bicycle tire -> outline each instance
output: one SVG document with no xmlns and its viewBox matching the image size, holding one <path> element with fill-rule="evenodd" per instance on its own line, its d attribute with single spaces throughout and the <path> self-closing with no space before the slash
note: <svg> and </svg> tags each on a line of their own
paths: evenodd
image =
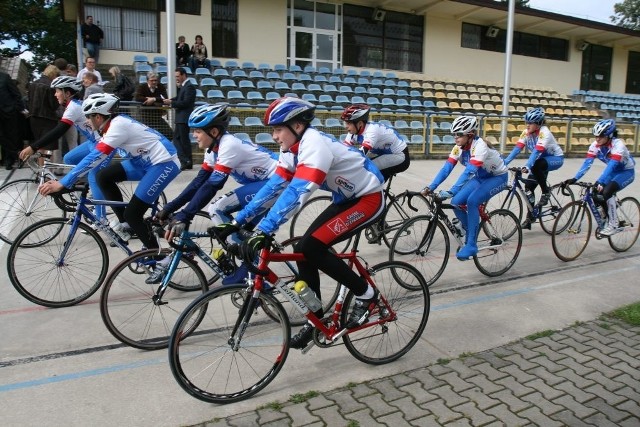
<svg viewBox="0 0 640 427">
<path fill-rule="evenodd" d="M 396 360 L 408 352 L 421 337 L 427 324 L 430 311 L 430 296 L 425 280 L 417 270 L 407 263 L 394 261 L 387 261 L 374 266 L 370 270 L 372 276 L 381 295 L 381 301 L 385 300 L 395 313 L 395 319 L 388 318 L 387 307 L 383 304 L 379 304 L 378 308 L 371 314 L 368 322 L 358 329 L 343 336 L 343 341 L 348 351 L 357 359 L 368 364 L 378 365 L 389 363 Z M 350 291 L 346 296 L 341 317 L 342 325 L 346 324 L 348 316 L 355 301 L 355 295 Z M 412 290 L 404 286 L 397 286 L 395 281 L 397 277 L 401 277 L 403 281 L 413 283 Z"/>
<path fill-rule="evenodd" d="M 492 277 L 500 276 L 509 270 L 515 263 L 519 255 L 522 245 L 522 229 L 519 222 L 514 213 L 508 210 L 500 209 L 488 213 L 488 220 L 483 220 L 480 225 L 479 230 L 483 230 L 484 236 L 478 235 L 478 243 L 479 252 L 473 257 L 474 263 L 480 272 L 487 276 Z M 483 249 L 483 247 L 490 246 L 489 248 Z"/>
<path fill-rule="evenodd" d="M 505 209 L 512 212 L 516 217 L 520 223 L 524 220 L 525 205 L 518 190 L 512 191 L 512 185 L 509 184 L 506 189 L 497 194 L 489 199 L 485 208 L 486 212 L 490 212 L 499 209 Z"/>
<path fill-rule="evenodd" d="M 561 260 L 567 262 L 574 260 L 580 256 L 586 248 L 591 237 L 592 223 L 592 219 L 586 204 L 581 201 L 575 201 L 565 206 L 558 215 L 552 231 L 552 247 L 555 255 Z M 560 227 L 564 228 L 562 232 L 557 232 Z"/>
<path fill-rule="evenodd" d="M 8 275 L 12 284 L 20 294 L 33 303 L 52 308 L 65 307 L 75 305 L 89 298 L 98 290 L 107 274 L 109 263 L 109 255 L 105 244 L 97 232 L 85 223 L 79 223 L 74 236 L 70 236 L 70 222 L 63 218 L 52 218 L 35 223 L 18 235 L 10 247 L 7 259 Z M 70 239 L 63 261 L 59 261 L 60 253 Z M 43 236 L 49 236 L 47 242 L 34 245 L 30 242 L 43 242 Z"/>
<path fill-rule="evenodd" d="M 233 300 L 239 293 L 243 293 L 245 300 L 252 297 L 246 286 L 240 284 L 211 290 L 195 299 L 179 317 L 172 332 L 169 344 L 169 363 L 173 376 L 184 391 L 196 398 L 206 402 L 224 404 L 244 400 L 259 392 L 275 378 L 286 361 L 289 351 L 290 327 L 287 315 L 279 302 L 273 296 L 261 292 L 258 303 L 268 305 L 269 316 L 260 308 L 255 309 L 248 324 L 239 326 L 245 333 L 235 349 L 232 332 L 249 309 L 244 305 L 239 311 Z M 195 331 L 189 330 L 194 323 L 191 317 L 198 316 L 203 309 L 207 310 Z"/>
<path fill-rule="evenodd" d="M 448 261 L 450 250 L 450 240 L 445 226 L 439 221 L 434 219 L 430 216 L 418 216 L 406 222 L 398 231 L 394 237 L 389 253 L 389 260 L 406 262 L 415 267 L 423 276 L 428 287 L 432 286 L 444 272 Z M 435 220 L 435 226 L 431 225 Z M 400 286 L 407 286 L 405 283 Z M 426 234 L 430 232 L 430 237 Z"/>
<path fill-rule="evenodd" d="M 381 237 L 388 249 L 391 248 L 391 244 L 396 233 L 404 223 L 417 216 L 431 213 L 430 204 L 425 197 L 419 194 L 413 194 L 411 197 L 411 208 L 408 204 L 408 197 L 406 192 L 392 198 L 391 196 L 382 215 L 376 222 L 365 229 L 365 236 L 370 243 L 374 240 L 378 233 L 382 233 Z M 372 227 L 378 227 L 376 231 L 372 230 Z M 380 228 L 380 224 L 384 224 L 384 228 Z"/>
<path fill-rule="evenodd" d="M 40 183 L 34 179 L 18 179 L 0 186 L 0 240 L 10 244 L 12 243 L 20 232 L 38 221 L 49 218 L 67 218 L 67 212 L 59 208 L 55 203 L 54 199 L 50 197 L 41 196 L 37 190 Z"/>
<path fill-rule="evenodd" d="M 305 234 L 309 227 L 318 217 L 332 202 L 331 196 L 318 196 L 310 199 L 305 202 L 292 218 L 289 231 L 289 238 L 301 237 Z M 338 242 L 334 247 L 337 252 L 342 253 L 348 250 L 351 245 L 352 237 L 342 242 Z"/>
<path fill-rule="evenodd" d="M 608 237 L 609 245 L 617 252 L 625 252 L 633 246 L 637 240 L 640 230 L 640 205 L 636 198 L 630 197 L 626 197 L 619 202 L 618 213 L 618 220 L 621 230 L 617 233 Z"/>
<path fill-rule="evenodd" d="M 575 196 L 570 186 L 559 183 L 550 187 L 550 196 L 549 203 L 541 208 L 541 213 L 538 220 L 543 231 L 549 235 L 553 232 L 553 227 L 556 219 L 561 209 L 568 204 L 575 201 Z M 558 232 L 562 232 L 563 230 L 568 224 L 558 224 Z"/>
<path fill-rule="evenodd" d="M 145 284 L 146 275 L 133 273 L 129 265 L 134 264 L 149 274 L 155 263 L 153 257 L 158 255 L 157 248 L 134 253 L 126 258 L 113 268 L 105 280 L 100 299 L 100 310 L 102 319 L 109 332 L 118 340 L 132 347 L 145 350 L 153 350 L 167 347 L 171 332 L 177 318 L 194 299 L 194 293 L 180 290 L 186 288 L 192 289 L 197 288 L 203 293 L 207 291 L 208 285 L 204 274 L 195 261 L 182 256 L 177 268 L 171 277 L 171 285 L 166 288 L 160 300 L 156 299 L 159 284 Z M 161 256 L 170 256 L 171 250 L 165 249 L 161 251 Z M 196 317 L 192 329 L 196 328 L 198 324 Z M 200 321 L 206 312 L 202 311 Z M 175 286 L 178 282 L 184 286 Z"/>
</svg>

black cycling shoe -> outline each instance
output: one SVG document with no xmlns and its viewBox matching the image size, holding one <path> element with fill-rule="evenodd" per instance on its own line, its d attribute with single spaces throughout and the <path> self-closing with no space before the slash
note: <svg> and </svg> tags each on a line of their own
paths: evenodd
<svg viewBox="0 0 640 427">
<path fill-rule="evenodd" d="M 521 227 L 523 229 L 531 230 L 531 221 L 528 217 L 525 221 L 522 222 Z"/>
<path fill-rule="evenodd" d="M 290 347 L 296 349 L 304 349 L 309 343 L 312 339 L 314 329 L 313 325 L 309 323 L 305 323 L 301 329 L 291 338 L 290 343 Z"/>
<path fill-rule="evenodd" d="M 540 206 L 544 206 L 544 205 L 548 204 L 548 203 L 550 199 L 550 195 L 547 191 L 547 193 L 543 193 L 541 196 L 539 203 Z"/>
<path fill-rule="evenodd" d="M 369 316 L 378 303 L 379 297 L 379 293 L 377 289 L 374 289 L 374 296 L 370 299 L 362 299 L 356 298 L 353 308 L 350 314 L 346 325 L 344 326 L 348 329 L 357 327 L 362 325 L 367 322 Z"/>
</svg>

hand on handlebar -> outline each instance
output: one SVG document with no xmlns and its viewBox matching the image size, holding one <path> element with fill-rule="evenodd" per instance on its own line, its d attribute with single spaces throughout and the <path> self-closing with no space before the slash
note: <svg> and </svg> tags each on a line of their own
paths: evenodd
<svg viewBox="0 0 640 427">
<path fill-rule="evenodd" d="M 207 229 L 208 233 L 215 238 L 221 242 L 224 242 L 227 238 L 227 237 L 236 232 L 239 231 L 239 227 L 232 223 L 223 223 L 211 227 Z"/>
<path fill-rule="evenodd" d="M 420 191 L 423 196 L 427 196 L 432 193 L 432 191 L 429 187 L 426 187 Z"/>
<path fill-rule="evenodd" d="M 452 198 L 454 195 L 450 191 L 442 190 L 438 193 L 438 197 L 442 200 L 446 200 Z"/>
<path fill-rule="evenodd" d="M 576 183 L 578 181 L 574 178 L 570 178 L 562 182 L 563 185 L 566 186 L 571 185 Z"/>
<path fill-rule="evenodd" d="M 187 224 L 183 222 L 175 220 L 172 220 L 166 228 L 165 235 L 165 240 L 170 241 L 175 237 L 181 235 L 186 228 Z"/>
<path fill-rule="evenodd" d="M 256 231 L 247 239 L 243 241 L 240 245 L 239 251 L 241 256 L 246 263 L 252 264 L 257 256 L 263 248 L 267 247 L 271 242 L 273 240 L 271 236 L 261 231 Z"/>
<path fill-rule="evenodd" d="M 46 196 L 60 191 L 64 189 L 65 188 L 59 181 L 55 180 L 51 180 L 42 184 L 38 187 L 38 191 L 41 195 Z"/>
<path fill-rule="evenodd" d="M 32 155 L 34 154 L 34 150 L 29 146 L 27 146 L 20 152 L 18 156 L 20 160 L 25 161 Z"/>
<path fill-rule="evenodd" d="M 521 172 L 524 174 L 528 174 L 530 173 L 529 169 L 525 166 L 521 167 Z"/>
</svg>

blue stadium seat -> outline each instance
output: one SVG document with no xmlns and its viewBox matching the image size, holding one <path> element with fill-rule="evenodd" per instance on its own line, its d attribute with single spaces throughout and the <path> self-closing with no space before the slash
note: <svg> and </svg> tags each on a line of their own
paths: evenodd
<svg viewBox="0 0 640 427">
<path fill-rule="evenodd" d="M 204 90 L 208 90 L 212 88 L 212 87 L 216 87 L 218 86 L 216 80 L 212 78 L 208 77 L 209 78 L 203 78 L 201 81 L 199 86 Z"/>
<path fill-rule="evenodd" d="M 367 94 L 368 92 L 367 88 L 366 88 L 363 86 L 355 86 L 357 87 L 353 88 L 353 92 L 360 95 Z"/>
<path fill-rule="evenodd" d="M 434 134 L 431 138 L 431 143 L 436 144 L 441 144 L 442 142 L 442 141 L 439 136 L 440 135 Z"/>
<path fill-rule="evenodd" d="M 390 111 L 396 108 L 395 101 L 391 98 L 387 97 L 383 97 L 381 101 L 381 104 L 383 108 L 386 108 L 385 112 L 386 111 Z"/>
<path fill-rule="evenodd" d="M 407 100 L 403 98 L 398 98 L 396 101 L 397 111 L 408 111 L 409 107 L 409 104 Z"/>
<path fill-rule="evenodd" d="M 376 108 L 380 106 L 381 106 L 381 102 L 377 97 L 369 96 L 371 97 L 367 97 L 366 103 L 370 106 Z"/>
<path fill-rule="evenodd" d="M 260 118 L 253 116 L 249 116 L 245 118 L 244 122 L 244 126 L 246 127 L 259 126 L 263 126 L 263 124 Z"/>
<path fill-rule="evenodd" d="M 323 66 L 324 67 L 319 67 L 317 72 L 320 74 L 327 74 L 327 75 L 332 73 L 329 67 Z"/>
<path fill-rule="evenodd" d="M 291 66 L 290 64 L 288 71 L 294 73 L 298 73 L 302 72 L 302 68 L 299 65 L 293 64 Z"/>
<path fill-rule="evenodd" d="M 275 90 L 284 91 L 289 91 L 290 89 L 290 87 L 286 82 L 282 81 L 277 81 L 274 86 Z"/>
<path fill-rule="evenodd" d="M 202 90 L 198 88 L 197 90 L 196 88 L 196 99 L 200 100 L 204 100 L 204 98 L 205 98 Z"/>
<path fill-rule="evenodd" d="M 338 91 L 337 87 L 335 85 L 331 84 L 325 84 L 323 87 L 324 92 L 329 93 L 337 93 Z"/>
<path fill-rule="evenodd" d="M 136 63 L 134 66 L 134 70 L 136 74 L 136 75 L 145 74 L 145 75 L 148 73 L 153 71 L 153 68 L 147 63 Z"/>
<path fill-rule="evenodd" d="M 265 132 L 261 132 L 256 134 L 255 141 L 256 144 L 274 144 L 275 142 L 272 137 L 270 133 Z"/>
<path fill-rule="evenodd" d="M 346 74 L 344 69 L 339 67 L 338 68 L 334 68 L 332 71 L 332 74 L 335 75 L 341 76 Z"/>
<path fill-rule="evenodd" d="M 442 142 L 445 144 L 453 144 L 455 143 L 455 139 L 453 135 L 448 134 L 443 136 Z"/>
<path fill-rule="evenodd" d="M 215 77 L 223 78 L 228 77 L 230 77 L 230 75 L 226 68 L 218 68 L 216 69 L 214 69 L 212 75 Z"/>
<path fill-rule="evenodd" d="M 256 69 L 255 64 L 252 62 L 250 62 L 246 61 L 248 62 L 243 62 L 241 66 L 245 71 L 249 72 Z"/>
<path fill-rule="evenodd" d="M 322 127 L 323 126 L 322 121 L 318 118 L 316 117 L 312 120 L 311 125 L 312 126 L 318 128 Z"/>
<path fill-rule="evenodd" d="M 396 92 L 397 97 L 409 97 L 409 94 L 407 90 L 405 89 L 397 89 Z"/>
<path fill-rule="evenodd" d="M 219 83 L 219 87 L 224 88 L 235 88 L 238 86 L 237 85 L 233 79 L 221 79 Z"/>
<path fill-rule="evenodd" d="M 321 94 L 318 98 L 318 102 L 321 104 L 328 104 L 330 105 L 335 103 L 335 101 L 331 95 L 327 94 Z"/>
<path fill-rule="evenodd" d="M 154 56 L 153 61 L 152 63 L 155 65 L 167 65 L 167 57 L 165 56 Z"/>
<path fill-rule="evenodd" d="M 265 92 L 273 90 L 273 86 L 271 82 L 267 80 L 258 80 L 256 83 L 256 88 L 261 91 Z"/>
<path fill-rule="evenodd" d="M 410 108 L 410 111 L 414 113 L 421 113 L 423 108 L 423 104 L 417 99 L 411 99 L 409 104 Z"/>
<path fill-rule="evenodd" d="M 422 121 L 416 120 L 412 120 L 410 123 L 410 128 L 416 130 L 420 130 L 424 129 L 424 126 Z"/>
<path fill-rule="evenodd" d="M 307 90 L 307 88 L 303 83 L 299 82 L 293 82 L 291 86 L 291 90 L 292 90 L 295 92 L 300 92 L 300 93 L 308 91 Z"/>
<path fill-rule="evenodd" d="M 281 72 L 287 71 L 287 69 L 286 65 L 282 64 L 274 64 L 273 69 L 274 71 Z"/>
<path fill-rule="evenodd" d="M 256 89 L 256 87 L 252 80 L 244 79 L 246 80 L 240 80 L 238 83 L 238 88 L 244 90 L 245 92 Z"/>
<path fill-rule="evenodd" d="M 284 81 L 290 82 L 297 81 L 298 79 L 296 75 L 290 72 L 284 72 L 281 78 Z"/>
<path fill-rule="evenodd" d="M 346 75 L 349 76 L 354 77 L 358 76 L 358 71 L 357 71 L 353 69 L 349 69 L 348 71 L 347 69 Z"/>
<path fill-rule="evenodd" d="M 400 80 L 397 82 L 397 86 L 400 87 L 405 88 L 409 88 L 410 86 L 409 82 L 404 80 Z"/>
<path fill-rule="evenodd" d="M 269 63 L 259 63 L 257 67 L 257 71 L 258 70 L 265 72 L 271 71 L 272 69 Z"/>
<path fill-rule="evenodd" d="M 364 77 L 359 77 L 357 80 L 357 84 L 363 86 L 369 86 L 371 82 L 370 81 L 368 78 Z"/>
<path fill-rule="evenodd" d="M 211 89 L 206 92 L 206 98 L 211 102 L 218 102 L 222 101 L 226 99 L 222 91 L 218 89 Z"/>
<path fill-rule="evenodd" d="M 326 75 L 320 74 L 318 74 L 314 76 L 314 82 L 319 83 L 328 83 L 328 79 Z"/>
<path fill-rule="evenodd" d="M 313 82 L 313 78 L 307 73 L 302 73 L 298 75 L 298 80 L 302 82 Z"/>
<path fill-rule="evenodd" d="M 133 61 L 134 65 L 134 67 L 136 63 L 142 63 L 146 64 L 148 63 L 148 59 L 147 55 L 137 54 L 138 55 L 134 55 Z"/>
<path fill-rule="evenodd" d="M 248 75 L 249 78 L 255 80 L 264 79 L 265 77 L 264 73 L 262 71 L 258 70 L 251 70 Z"/>
<path fill-rule="evenodd" d="M 367 78 L 371 77 L 371 72 L 367 70 L 363 70 L 358 74 L 362 77 L 366 77 Z"/>
<path fill-rule="evenodd" d="M 355 95 L 351 97 L 351 103 L 354 104 L 360 103 L 364 104 L 365 102 L 364 98 L 363 97 L 358 95 Z"/>
<path fill-rule="evenodd" d="M 280 98 L 281 96 L 278 92 L 272 91 L 265 93 L 265 100 L 268 101 L 272 101 Z"/>
<path fill-rule="evenodd" d="M 247 133 L 239 132 L 241 133 L 235 133 L 234 136 L 243 141 L 252 141 L 249 134 Z"/>
<path fill-rule="evenodd" d="M 342 77 L 338 75 L 333 75 L 328 78 L 329 83 L 339 85 L 343 83 Z"/>
<path fill-rule="evenodd" d="M 378 121 L 380 122 L 379 123 L 388 127 L 393 127 L 393 125 L 389 120 L 383 119 Z"/>
<path fill-rule="evenodd" d="M 168 76 L 164 75 L 166 76 L 161 76 L 160 79 L 160 83 L 166 86 L 167 85 L 169 81 Z"/>
<path fill-rule="evenodd" d="M 391 88 L 384 88 L 383 91 L 382 95 L 388 97 L 395 97 L 397 96 L 395 90 Z"/>
<path fill-rule="evenodd" d="M 379 79 L 383 79 L 384 77 L 384 76 L 383 72 L 379 70 L 375 70 L 372 75 L 373 78 Z"/>
<path fill-rule="evenodd" d="M 210 59 L 210 66 L 213 68 L 222 68 L 222 64 L 220 60 L 216 59 Z"/>
<path fill-rule="evenodd" d="M 423 144 L 425 141 L 423 135 L 419 134 L 415 134 L 413 135 L 412 135 L 410 140 L 410 144 L 414 144 L 418 145 L 419 144 Z"/>
<path fill-rule="evenodd" d="M 349 86 L 344 85 L 339 87 L 339 92 L 342 94 L 350 94 L 354 93 L 353 89 Z"/>
<path fill-rule="evenodd" d="M 311 83 L 307 86 L 307 90 L 311 92 L 324 92 L 323 88 L 318 84 L 316 83 Z"/>
<path fill-rule="evenodd" d="M 382 95 L 382 92 L 380 88 L 376 87 L 370 87 L 368 91 L 369 95 L 374 96 L 378 96 Z"/>
<path fill-rule="evenodd" d="M 261 92 L 257 91 L 248 91 L 246 97 L 247 100 L 253 102 L 251 103 L 257 104 L 263 101 L 264 101 L 264 97 Z"/>
<path fill-rule="evenodd" d="M 343 124 L 342 123 L 339 119 L 335 118 L 327 118 L 325 122 L 325 128 L 331 128 L 338 127 L 343 128 Z"/>
<path fill-rule="evenodd" d="M 306 65 L 303 70 L 304 73 L 308 73 L 311 74 L 316 73 L 316 69 L 314 66 L 310 65 Z"/>
<path fill-rule="evenodd" d="M 349 98 L 345 95 L 337 95 L 335 98 L 335 102 L 344 106 L 345 106 L 348 104 L 350 104 L 350 102 Z"/>
<path fill-rule="evenodd" d="M 193 72 L 190 67 L 186 66 L 183 66 L 182 69 L 184 70 L 186 74 L 190 76 L 191 75 L 193 75 Z"/>
<path fill-rule="evenodd" d="M 248 76 L 245 70 L 243 69 L 234 69 L 233 71 L 232 69 L 231 77 L 237 80 L 244 79 L 248 79 Z"/>
<path fill-rule="evenodd" d="M 266 79 L 275 81 L 280 80 L 280 75 L 278 72 L 274 71 L 268 71 L 266 75 Z"/>
<path fill-rule="evenodd" d="M 304 93 L 301 98 L 312 103 L 317 103 L 318 101 L 317 97 L 312 93 Z"/>
<path fill-rule="evenodd" d="M 166 76 L 168 73 L 168 67 L 165 65 L 156 65 L 154 69 L 154 70 L 158 75 L 162 76 Z"/>
<path fill-rule="evenodd" d="M 383 86 L 383 81 L 380 79 L 372 79 L 370 83 L 371 86 Z"/>
<path fill-rule="evenodd" d="M 230 126 L 242 126 L 242 124 L 237 116 L 233 116 L 230 118 L 229 125 Z"/>
<path fill-rule="evenodd" d="M 224 62 L 224 67 L 228 69 L 235 69 L 239 68 L 238 62 L 234 60 L 228 60 Z"/>
<path fill-rule="evenodd" d="M 404 120 L 396 120 L 394 124 L 394 128 L 397 129 L 406 129 L 410 128 L 408 123 Z"/>
</svg>

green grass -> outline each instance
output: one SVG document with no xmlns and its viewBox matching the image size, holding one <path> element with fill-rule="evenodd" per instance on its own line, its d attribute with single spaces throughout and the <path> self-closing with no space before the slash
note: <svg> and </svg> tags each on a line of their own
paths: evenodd
<svg viewBox="0 0 640 427">
<path fill-rule="evenodd" d="M 304 402 L 310 399 L 319 395 L 320 394 L 316 391 L 309 391 L 309 392 L 302 394 L 292 394 L 289 400 L 290 401 L 294 403 L 299 403 Z"/>
<path fill-rule="evenodd" d="M 636 326 L 640 326 L 640 302 L 632 304 L 620 308 L 608 313 L 610 316 L 623 321 L 631 325 Z"/>
<path fill-rule="evenodd" d="M 552 330 L 545 330 L 530 335 L 526 337 L 525 338 L 529 340 L 534 340 L 539 338 L 551 336 L 558 331 Z"/>
</svg>

